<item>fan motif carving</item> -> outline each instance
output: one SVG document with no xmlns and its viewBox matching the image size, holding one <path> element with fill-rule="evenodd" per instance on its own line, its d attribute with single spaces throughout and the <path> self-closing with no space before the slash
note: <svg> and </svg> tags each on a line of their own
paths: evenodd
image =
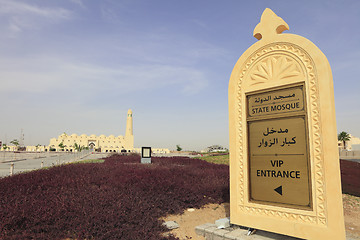
<svg viewBox="0 0 360 240">
<path fill-rule="evenodd" d="M 302 75 L 301 70 L 297 63 L 292 59 L 286 56 L 270 56 L 257 63 L 250 75 L 250 78 L 252 82 L 251 85 L 259 84 L 260 83 L 265 83 L 273 80 L 277 81 L 282 80 L 289 78 L 298 77 Z"/>
</svg>

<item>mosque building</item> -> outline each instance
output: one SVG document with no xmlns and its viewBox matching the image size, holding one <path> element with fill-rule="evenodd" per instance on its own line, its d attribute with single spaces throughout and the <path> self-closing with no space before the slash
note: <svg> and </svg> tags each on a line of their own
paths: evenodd
<svg viewBox="0 0 360 240">
<path fill-rule="evenodd" d="M 132 115 L 132 111 L 133 110 L 129 109 L 127 115 L 126 129 L 125 136 L 119 136 L 115 137 L 114 135 L 107 136 L 103 135 L 98 136 L 94 135 L 89 136 L 85 134 L 80 135 L 74 134 L 68 135 L 65 133 L 61 134 L 58 138 L 54 138 L 50 139 L 49 150 L 58 151 L 75 151 L 76 146 L 86 147 L 93 151 L 102 152 L 133 152 L 134 150 L 133 122 Z"/>
<path fill-rule="evenodd" d="M 134 148 L 133 121 L 132 115 L 132 111 L 130 108 L 127 113 L 127 118 L 125 136 L 119 136 L 115 137 L 114 135 L 107 136 L 103 135 L 97 136 L 93 134 L 89 136 L 85 134 L 80 135 L 74 134 L 69 135 L 65 133 L 61 134 L 58 138 L 51 138 L 48 146 L 43 146 L 39 145 L 35 146 L 27 146 L 23 149 L 28 152 L 46 152 L 50 151 L 65 152 L 75 152 L 86 148 L 94 152 L 111 153 L 125 153 L 132 152 L 141 153 L 141 148 Z M 161 148 L 152 148 L 152 152 L 155 154 L 165 154 L 170 153 L 169 149 Z M 10 145 L 5 148 L 0 146 L 0 151 L 18 151 L 18 146 Z"/>
</svg>

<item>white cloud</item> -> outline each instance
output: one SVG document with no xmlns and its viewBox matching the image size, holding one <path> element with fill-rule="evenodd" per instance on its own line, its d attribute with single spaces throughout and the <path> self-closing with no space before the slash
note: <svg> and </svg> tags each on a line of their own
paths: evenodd
<svg viewBox="0 0 360 240">
<path fill-rule="evenodd" d="M 20 32 L 23 30 L 18 26 L 19 25 L 14 23 L 14 22 L 12 22 L 9 24 L 9 28 L 11 32 L 16 33 Z"/>
<path fill-rule="evenodd" d="M 209 29 L 208 25 L 204 22 L 199 20 L 200 19 L 194 19 L 190 20 L 191 22 L 200 27 L 205 29 Z"/>
<path fill-rule="evenodd" d="M 169 86 L 173 86 L 180 90 L 185 94 L 195 94 L 207 87 L 208 82 L 204 73 L 194 68 L 169 65 L 151 64 L 136 66 L 118 66 L 113 68 L 74 62 L 65 59 L 45 58 L 39 59 L 0 59 L 0 73 L 3 79 L 1 84 L 0 93 L 12 93 L 17 92 L 38 93 L 68 88 L 75 90 L 86 90 L 87 94 L 95 93 L 100 89 L 106 91 L 115 91 L 119 89 L 123 92 L 128 92 L 141 91 L 145 89 L 156 89 Z"/>
<path fill-rule="evenodd" d="M 109 7 L 102 6 L 101 9 L 101 14 L 103 18 L 104 19 L 109 22 L 119 22 L 119 19 L 116 12 L 111 8 Z"/>
<path fill-rule="evenodd" d="M 81 7 L 82 8 L 86 8 L 83 2 L 81 1 L 83 0 L 71 0 L 69 1 Z"/>
<path fill-rule="evenodd" d="M 52 8 L 40 7 L 26 3 L 12 0 L 1 0 L 0 3 L 1 3 L 0 12 L 2 14 L 29 14 L 41 16 L 54 19 L 63 18 L 67 19 L 71 15 L 70 11 L 63 8 Z"/>
<path fill-rule="evenodd" d="M 41 7 L 31 4 L 19 1 L 11 0 L 0 0 L 0 16 L 8 20 L 3 22 L 8 22 L 7 29 L 12 33 L 16 33 L 20 32 L 25 29 L 35 29 L 46 24 L 50 22 L 55 22 L 63 20 L 67 20 L 71 18 L 72 12 L 64 8 L 58 7 L 51 7 L 53 8 L 45 7 Z"/>
</svg>

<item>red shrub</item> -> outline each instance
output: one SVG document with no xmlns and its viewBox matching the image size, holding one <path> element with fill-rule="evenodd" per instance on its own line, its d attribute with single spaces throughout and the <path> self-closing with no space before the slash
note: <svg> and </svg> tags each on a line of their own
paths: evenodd
<svg viewBox="0 0 360 240">
<path fill-rule="evenodd" d="M 180 213 L 185 209 L 191 207 L 198 208 L 207 203 L 214 202 L 223 202 L 229 200 L 229 177 L 228 166 L 211 164 L 201 160 L 180 157 L 168 158 L 152 158 L 153 164 L 140 164 L 140 156 L 125 156 L 115 155 L 108 158 L 101 164 L 84 164 L 66 165 L 45 170 L 41 170 L 0 179 L 0 239 L 64 239 L 68 238 L 79 239 L 177 239 L 171 236 L 166 238 L 160 236 L 166 230 L 158 219 L 169 214 Z"/>
<path fill-rule="evenodd" d="M 356 196 L 360 196 L 360 162 L 353 161 L 349 160 L 340 160 L 341 173 L 342 191 L 344 193 L 346 193 L 351 194 Z"/>
</svg>

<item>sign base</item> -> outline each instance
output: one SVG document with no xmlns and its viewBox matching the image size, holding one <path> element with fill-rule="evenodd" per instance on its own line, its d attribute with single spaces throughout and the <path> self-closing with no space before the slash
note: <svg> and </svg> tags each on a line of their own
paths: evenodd
<svg viewBox="0 0 360 240">
<path fill-rule="evenodd" d="M 151 158 L 141 158 L 141 163 L 144 164 L 151 164 Z"/>
<path fill-rule="evenodd" d="M 232 225 L 231 227 L 220 229 L 215 224 L 207 223 L 196 227 L 195 230 L 196 234 L 206 238 L 204 239 L 214 239 L 231 240 L 235 239 L 242 240 L 250 239 L 248 235 L 248 228 L 237 226 Z M 276 240 L 280 239 L 285 240 L 299 240 L 301 239 L 284 235 L 269 232 L 260 230 L 256 230 L 251 236 L 251 239 L 258 240 Z"/>
</svg>

